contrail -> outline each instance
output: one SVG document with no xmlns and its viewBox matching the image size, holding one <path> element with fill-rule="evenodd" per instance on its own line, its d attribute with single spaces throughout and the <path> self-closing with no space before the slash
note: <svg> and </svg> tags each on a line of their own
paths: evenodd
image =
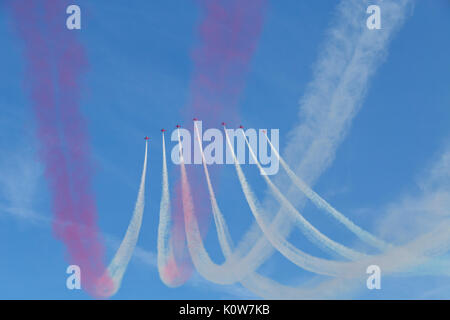
<svg viewBox="0 0 450 320">
<path fill-rule="evenodd" d="M 322 198 L 315 192 L 293 172 L 281 156 L 268 138 L 266 132 L 264 134 L 271 148 L 271 150 L 276 156 L 292 181 L 317 207 L 323 209 L 338 221 L 344 225 L 362 240 L 367 243 L 381 250 L 385 250 L 391 247 L 391 245 L 379 239 L 370 233 L 356 225 Z M 251 148 L 245 135 L 244 136 L 249 148 Z M 250 152 L 254 155 L 253 151 Z M 257 161 L 256 157 L 254 161 Z M 260 167 L 259 162 L 258 165 Z"/>
<path fill-rule="evenodd" d="M 119 290 L 122 280 L 122 279 L 137 243 L 142 223 L 145 201 L 145 188 L 147 164 L 148 143 L 146 140 L 145 153 L 143 167 L 139 189 L 134 211 L 125 235 L 116 253 L 108 267 L 107 272 L 113 283 L 113 287 L 111 292 L 105 292 L 104 295 L 109 296 L 114 295 Z"/>
<path fill-rule="evenodd" d="M 168 287 L 176 287 L 181 285 L 187 280 L 181 269 L 177 265 L 173 250 L 173 246 L 172 242 L 174 238 L 169 235 L 172 229 L 172 224 L 170 204 L 170 198 L 168 176 L 165 140 L 165 135 L 162 134 L 163 161 L 162 176 L 162 194 L 160 203 L 159 224 L 158 228 L 157 251 L 157 257 L 158 271 L 161 279 Z"/>
</svg>

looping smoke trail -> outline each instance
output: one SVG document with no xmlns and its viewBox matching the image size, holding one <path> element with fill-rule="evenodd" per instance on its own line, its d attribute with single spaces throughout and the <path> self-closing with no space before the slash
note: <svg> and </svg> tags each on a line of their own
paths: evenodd
<svg viewBox="0 0 450 320">
<path fill-rule="evenodd" d="M 145 204 L 145 188 L 147 165 L 148 142 L 146 142 L 143 167 L 138 194 L 133 214 L 125 235 L 116 253 L 107 269 L 107 273 L 105 273 L 104 277 L 110 277 L 113 283 L 113 287 L 108 291 L 100 292 L 98 293 L 104 296 L 107 297 L 114 295 L 119 290 L 122 280 L 122 279 L 137 243 L 142 223 L 143 215 Z"/>
<path fill-rule="evenodd" d="M 266 133 L 264 133 L 266 139 L 270 146 L 271 150 L 276 156 L 292 181 L 295 185 L 300 190 L 319 208 L 323 209 L 338 221 L 348 228 L 352 232 L 356 235 L 363 241 L 379 249 L 384 250 L 390 249 L 391 245 L 376 237 L 367 231 L 358 226 L 328 203 L 315 192 L 302 180 L 293 172 L 278 152 L 271 142 Z M 244 135 L 247 145 L 251 148 L 245 135 Z M 254 155 L 253 151 L 250 152 Z M 257 161 L 255 157 L 255 161 Z"/>
<path fill-rule="evenodd" d="M 111 280 L 102 276 L 105 270 L 104 261 L 104 250 L 96 223 L 97 217 L 95 199 L 92 190 L 92 168 L 90 160 L 90 151 L 85 122 L 80 110 L 80 79 L 86 69 L 87 61 L 83 48 L 78 42 L 74 34 L 65 29 L 64 20 L 60 19 L 64 14 L 69 1 L 44 0 L 40 1 L 17 0 L 9 2 L 18 33 L 24 41 L 24 55 L 27 60 L 27 79 L 36 120 L 39 145 L 39 155 L 44 164 L 45 174 L 52 197 L 52 205 L 54 213 L 53 229 L 56 237 L 66 243 L 67 259 L 70 263 L 79 265 L 83 275 L 83 288 L 96 297 L 99 287 L 108 288 L 111 284 Z"/>
</svg>

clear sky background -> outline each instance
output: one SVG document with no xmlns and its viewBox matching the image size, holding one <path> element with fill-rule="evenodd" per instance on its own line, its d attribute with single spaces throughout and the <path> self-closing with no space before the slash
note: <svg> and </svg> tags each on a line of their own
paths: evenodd
<svg viewBox="0 0 450 320">
<path fill-rule="evenodd" d="M 137 250 L 127 270 L 120 290 L 114 298 L 123 299 L 200 299 L 257 298 L 239 285 L 221 286 L 210 283 L 196 274 L 182 287 L 170 289 L 161 282 L 155 265 L 159 204 L 161 193 L 161 128 L 171 129 L 183 119 L 183 110 L 187 105 L 192 64 L 190 53 L 197 42 L 196 31 L 201 14 L 195 1 L 97 1 L 77 0 L 83 11 L 80 39 L 88 54 L 90 66 L 83 83 L 82 111 L 88 123 L 95 166 L 95 193 L 98 207 L 99 223 L 111 259 L 128 225 L 136 199 L 144 149 L 144 135 L 151 138 L 149 156 L 145 214 Z M 450 205 L 450 38 L 450 2 L 446 0 L 416 0 L 413 11 L 388 48 L 385 62 L 379 67 L 371 81 L 361 109 L 353 121 L 349 134 L 338 149 L 334 162 L 320 178 L 314 188 L 318 193 L 358 224 L 389 241 L 404 242 L 447 216 Z M 63 245 L 53 237 L 50 223 L 52 215 L 48 190 L 36 152 L 34 115 L 24 87 L 24 63 L 21 40 L 11 26 L 11 18 L 4 1 L 0 0 L 0 151 L 0 298 L 50 298 L 73 299 L 90 298 L 84 291 L 68 291 L 65 285 L 67 264 Z M 312 71 L 327 29 L 334 17 L 336 1 L 287 1 L 269 1 L 261 35 L 239 103 L 240 118 L 247 128 L 280 128 L 280 148 L 282 152 L 288 131 L 298 122 L 299 101 L 313 77 Z M 450 298 L 450 278 L 442 276 L 383 277 L 383 290 L 367 291 L 364 284 L 351 297 L 371 298 Z M 221 208 L 227 219 L 234 239 L 239 239 L 253 221 L 232 166 L 221 169 L 216 187 Z M 317 279 L 315 275 L 298 268 L 277 253 L 260 268 L 260 272 L 286 284 L 298 284 Z M 340 225 L 307 204 L 304 210 L 305 217 L 326 234 L 350 246 L 357 244 Z M 264 197 L 265 184 L 254 167 L 244 166 L 258 195 Z M 213 258 L 222 261 L 214 230 L 211 226 L 205 242 Z M 292 241 L 309 253 L 325 257 L 324 253 L 301 238 L 293 236 Z M 179 170 L 169 162 L 170 183 L 175 183 Z"/>
</svg>

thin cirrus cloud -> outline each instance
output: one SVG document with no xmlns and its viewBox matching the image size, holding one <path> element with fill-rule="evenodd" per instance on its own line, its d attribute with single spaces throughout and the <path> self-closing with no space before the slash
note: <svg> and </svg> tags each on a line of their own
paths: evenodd
<svg viewBox="0 0 450 320">
<path fill-rule="evenodd" d="M 415 191 L 412 191 L 403 195 L 393 203 L 387 204 L 377 211 L 385 212 L 377 224 L 378 233 L 383 237 L 390 238 L 397 243 L 404 243 L 413 239 L 424 232 L 428 232 L 450 217 L 450 213 L 447 208 L 450 208 L 450 144 L 447 143 L 433 162 L 424 170 L 420 173 L 416 179 Z"/>
</svg>

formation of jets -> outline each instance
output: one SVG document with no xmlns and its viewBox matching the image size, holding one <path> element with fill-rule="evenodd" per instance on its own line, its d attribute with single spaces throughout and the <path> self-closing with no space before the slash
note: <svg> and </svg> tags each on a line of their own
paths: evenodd
<svg viewBox="0 0 450 320">
<path fill-rule="evenodd" d="M 167 130 L 163 128 L 164 129 L 159 130 L 162 131 L 160 132 L 164 134 Z M 147 141 L 150 139 L 147 135 L 144 139 Z M 181 126 L 177 124 L 176 127 L 177 129 L 181 128 Z M 193 121 L 198 121 L 198 118 L 193 118 Z M 227 124 L 224 122 L 222 122 L 221 125 L 224 126 Z M 239 127 L 240 129 L 244 129 L 244 128 L 241 124 Z"/>
</svg>

